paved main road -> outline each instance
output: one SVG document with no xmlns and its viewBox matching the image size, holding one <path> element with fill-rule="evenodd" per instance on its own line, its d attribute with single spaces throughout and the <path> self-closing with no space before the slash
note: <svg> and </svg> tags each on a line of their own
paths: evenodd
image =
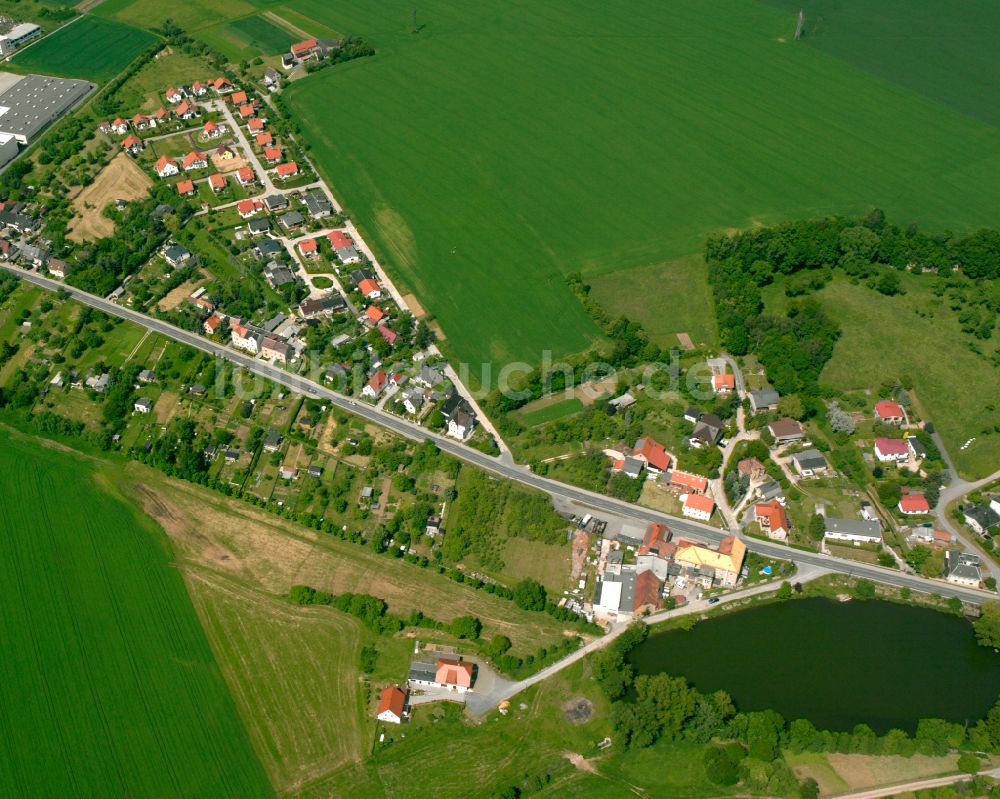
<svg viewBox="0 0 1000 799">
<path fill-rule="evenodd" d="M 457 441 L 430 431 L 414 423 L 351 399 L 311 380 L 285 371 L 266 362 L 235 351 L 223 345 L 165 322 L 116 304 L 106 299 L 0 261 L 0 267 L 31 283 L 52 291 L 64 290 L 75 300 L 114 316 L 122 318 L 230 362 L 302 394 L 319 398 L 413 440 L 434 442 L 441 450 L 492 473 L 575 503 L 592 511 L 622 514 L 644 523 L 658 522 L 668 524 L 675 534 L 708 543 L 718 543 L 727 533 L 692 520 L 669 515 L 561 483 L 532 473 L 529 469 L 480 452 Z M 746 541 L 749 550 L 771 557 L 790 560 L 801 566 L 813 566 L 913 590 L 959 598 L 966 602 L 978 604 L 997 595 L 988 592 L 949 584 L 862 563 L 795 549 L 768 541 L 750 539 Z"/>
</svg>

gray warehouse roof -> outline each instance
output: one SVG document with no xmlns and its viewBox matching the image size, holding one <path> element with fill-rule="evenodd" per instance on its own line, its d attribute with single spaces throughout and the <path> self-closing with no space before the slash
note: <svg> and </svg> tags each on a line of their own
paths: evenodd
<svg viewBox="0 0 1000 799">
<path fill-rule="evenodd" d="M 23 143 L 29 143 L 41 130 L 67 112 L 91 91 L 96 88 L 95 84 L 80 80 L 71 80 L 31 74 L 24 77 L 0 95 L 0 132 L 11 134 Z"/>
</svg>

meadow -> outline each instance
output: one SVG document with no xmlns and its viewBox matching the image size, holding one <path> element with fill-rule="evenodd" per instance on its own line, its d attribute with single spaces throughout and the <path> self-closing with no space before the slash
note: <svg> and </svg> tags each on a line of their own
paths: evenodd
<svg viewBox="0 0 1000 799">
<path fill-rule="evenodd" d="M 943 439 L 962 475 L 983 477 L 996 469 L 997 434 L 994 428 L 1000 421 L 996 408 L 987 398 L 1000 395 L 1000 372 L 987 359 L 967 349 L 968 334 L 962 333 L 954 312 L 949 309 L 948 302 L 934 293 L 932 277 L 901 274 L 906 294 L 888 297 L 838 276 L 816 295 L 841 324 L 842 334 L 819 380 L 842 390 L 876 389 L 888 380 L 908 378 L 913 384 L 916 399 Z M 766 291 L 766 303 L 769 310 L 784 309 L 787 300 L 776 285 Z M 988 356 L 997 348 L 992 339 L 978 344 Z M 959 448 L 970 437 L 978 438 L 967 450 Z"/>
<path fill-rule="evenodd" d="M 0 504 L 0 634 L 4 642 L 4 677 L 0 685 L 0 783 L 10 795 L 22 797 L 79 796 L 118 798 L 124 796 L 269 797 L 274 795 L 250 742 L 169 552 L 163 533 L 115 494 L 116 470 L 0 430 L 0 479 L 9 499 Z"/>
<path fill-rule="evenodd" d="M 668 261 L 699 251 L 706 233 L 764 222 L 883 207 L 891 217 L 961 232 L 993 221 L 992 210 L 1000 205 L 1000 146 L 994 128 L 792 39 L 795 16 L 762 4 L 726 0 L 706 6 L 689 0 L 640 6 L 598 2 L 549 2 L 512 7 L 495 0 L 474 6 L 441 0 L 418 9 L 419 34 L 409 32 L 409 5 L 397 0 L 376 5 L 355 2 L 332 7 L 315 0 L 301 0 L 295 8 L 372 41 L 379 54 L 295 83 L 286 90 L 321 167 L 404 288 L 414 291 L 445 332 L 448 354 L 464 362 L 539 361 L 543 348 L 561 354 L 586 348 L 598 333 L 564 283 L 565 274 L 581 270 L 586 278 Z M 639 304 L 642 286 L 622 293 Z"/>
<path fill-rule="evenodd" d="M 150 33 L 117 21 L 87 15 L 62 28 L 14 57 L 12 63 L 24 70 L 75 78 L 82 78 L 103 82 L 115 76 L 156 40 Z"/>
</svg>

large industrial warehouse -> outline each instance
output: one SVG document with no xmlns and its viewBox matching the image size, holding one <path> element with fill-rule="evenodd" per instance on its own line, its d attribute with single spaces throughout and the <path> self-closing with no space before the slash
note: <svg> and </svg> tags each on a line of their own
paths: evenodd
<svg viewBox="0 0 1000 799">
<path fill-rule="evenodd" d="M 25 146 L 31 143 L 38 134 L 84 99 L 92 90 L 96 89 L 96 85 L 86 81 L 65 79 L 32 74 L 21 78 L 0 93 L 0 167 L 16 155 L 16 145 L 12 148 L 10 143 L 15 142 Z"/>
</svg>

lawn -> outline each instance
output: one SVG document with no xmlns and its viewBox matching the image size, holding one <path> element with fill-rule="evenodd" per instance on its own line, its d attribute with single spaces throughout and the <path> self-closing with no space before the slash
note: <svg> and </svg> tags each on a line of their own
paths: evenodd
<svg viewBox="0 0 1000 799">
<path fill-rule="evenodd" d="M 123 796 L 264 797 L 274 796 L 177 572 L 172 566 L 164 534 L 108 489 L 119 473 L 0 430 L 0 479 L 11 499 L 0 504 L 0 636 L 4 642 L 4 677 L 0 684 L 0 782 L 9 794 L 24 797 L 80 796 L 118 798 Z"/>
<path fill-rule="evenodd" d="M 148 29 L 159 27 L 168 17 L 190 34 L 215 24 L 228 22 L 257 12 L 259 8 L 246 0 L 213 0 L 213 2 L 189 2 L 179 3 L 168 0 L 106 0 L 95 7 L 95 13 Z"/>
<path fill-rule="evenodd" d="M 857 0 L 764 0 L 793 16 L 802 8 L 807 18 L 802 42 L 839 58 L 876 76 L 893 82 L 990 124 L 1000 125 L 1000 59 L 996 58 L 994 33 L 998 24 L 997 5 L 991 0 L 967 0 L 959 7 L 948 7 L 946 12 L 937 0 L 883 0 L 877 3 Z"/>
<path fill-rule="evenodd" d="M 665 262 L 700 251 L 706 232 L 834 212 L 861 212 L 877 204 L 893 218 L 917 221 L 925 227 L 962 231 L 993 222 L 992 210 L 1000 205 L 1000 143 L 993 128 L 918 94 L 873 77 L 818 49 L 791 41 L 795 16 L 758 3 L 724 0 L 708 5 L 691 0 L 647 5 L 561 0 L 515 6 L 493 0 L 471 7 L 455 0 L 441 0 L 419 8 L 420 34 L 408 32 L 411 5 L 402 2 L 329 4 L 302 0 L 299 10 L 372 41 L 378 55 L 295 82 L 285 91 L 320 165 L 405 290 L 413 291 L 444 330 L 449 355 L 472 364 L 521 360 L 536 364 L 546 348 L 558 355 L 586 348 L 597 333 L 564 282 L 566 274 L 580 270 L 587 276 Z"/>
<path fill-rule="evenodd" d="M 623 316 L 641 322 L 652 341 L 664 348 L 679 348 L 677 334 L 687 333 L 695 346 L 716 347 L 716 335 L 713 306 L 704 260 L 699 254 L 666 262 L 596 275 L 588 280 L 591 287 L 591 296 L 611 316 Z"/>
<path fill-rule="evenodd" d="M 885 380 L 911 378 L 917 399 L 943 439 L 959 470 L 965 475 L 984 476 L 995 470 L 998 436 L 993 427 L 1000 423 L 1000 413 L 992 402 L 983 398 L 1000 396 L 1000 370 L 965 346 L 970 337 L 962 332 L 954 312 L 934 293 L 932 277 L 902 274 L 905 295 L 888 297 L 842 278 L 835 279 L 816 295 L 841 323 L 842 334 L 820 380 L 840 389 L 877 389 Z M 782 307 L 786 301 L 778 286 L 767 294 L 769 308 Z M 987 353 L 993 352 L 996 345 L 990 340 L 977 343 Z M 959 448 L 970 436 L 977 439 L 966 451 Z"/>
<path fill-rule="evenodd" d="M 561 401 L 545 405 L 536 409 L 521 414 L 521 420 L 525 425 L 534 426 L 557 420 L 582 410 L 584 406 L 581 400 L 576 397 L 572 397 Z"/>
<path fill-rule="evenodd" d="M 22 69 L 67 77 L 82 78 L 103 82 L 115 76 L 156 40 L 150 33 L 116 21 L 85 15 L 77 21 L 62 28 L 14 57 L 13 63 Z"/>
</svg>

